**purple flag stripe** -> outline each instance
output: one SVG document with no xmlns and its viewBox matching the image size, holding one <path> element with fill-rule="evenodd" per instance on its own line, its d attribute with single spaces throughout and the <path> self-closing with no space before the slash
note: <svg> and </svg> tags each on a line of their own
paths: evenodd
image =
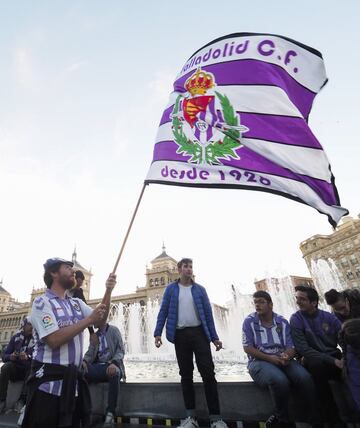
<svg viewBox="0 0 360 428">
<path fill-rule="evenodd" d="M 295 146 L 308 147 L 322 150 L 322 147 L 314 135 L 305 121 L 301 118 L 293 118 L 281 116 L 269 115 L 264 115 L 253 113 L 236 112 L 240 114 L 241 124 L 248 127 L 249 131 L 243 134 L 243 137 L 264 140 L 276 143 L 291 145 Z M 169 115 L 167 121 L 162 121 L 161 125 L 171 121 Z M 172 107 L 166 110 L 171 113 Z M 165 118 L 165 112 L 163 118 Z"/>
<path fill-rule="evenodd" d="M 171 105 L 171 106 L 165 109 L 163 113 L 162 118 L 161 118 L 159 126 L 160 126 L 168 122 L 171 122 L 171 118 L 170 116 L 173 110 L 174 106 L 175 105 Z"/>
<path fill-rule="evenodd" d="M 317 179 L 303 175 L 294 173 L 290 170 L 282 167 L 276 164 L 245 147 L 243 147 L 239 152 L 240 159 L 236 160 L 232 159 L 229 161 L 222 159 L 223 165 L 241 169 L 278 176 L 290 179 L 297 181 L 304 182 L 312 188 L 322 199 L 326 204 L 331 205 L 337 204 L 337 198 L 332 184 L 323 180 Z M 192 157 L 176 153 L 178 146 L 174 141 L 164 141 L 155 144 L 153 158 L 153 162 L 160 161 L 174 161 L 187 163 L 187 161 Z"/>
<path fill-rule="evenodd" d="M 285 91 L 294 105 L 298 108 L 304 118 L 307 118 L 311 110 L 312 104 L 316 94 L 312 91 L 302 85 L 294 79 L 284 70 L 280 66 L 257 60 L 248 59 L 244 60 L 231 61 L 205 66 L 201 68 L 214 74 L 215 78 L 216 84 L 220 86 L 231 85 L 266 85 L 279 87 Z M 194 73 L 194 69 L 174 82 L 174 91 L 181 93 L 186 91 L 184 87 L 185 81 Z"/>
<path fill-rule="evenodd" d="M 257 115 L 267 117 L 271 117 L 294 118 L 304 120 L 302 116 L 297 116 L 299 117 L 288 115 L 272 114 L 268 113 L 258 112 L 245 111 L 237 110 L 236 113 L 241 115 L 245 114 L 250 115 Z M 174 106 L 174 104 L 170 105 L 172 106 L 167 107 L 164 111 L 161 119 L 159 125 L 160 126 L 166 123 L 172 121 L 171 116 Z"/>
<path fill-rule="evenodd" d="M 320 144 L 308 126 L 304 119 L 276 116 L 241 113 L 241 124 L 248 127 L 249 131 L 243 134 L 244 137 L 260 139 L 290 145 L 322 149 Z"/>
</svg>

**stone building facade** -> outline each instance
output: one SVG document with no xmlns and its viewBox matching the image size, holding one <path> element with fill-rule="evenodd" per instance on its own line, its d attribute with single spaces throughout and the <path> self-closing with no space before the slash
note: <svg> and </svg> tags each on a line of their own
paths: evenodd
<svg viewBox="0 0 360 428">
<path fill-rule="evenodd" d="M 178 278 L 177 261 L 168 255 L 164 246 L 163 246 L 161 254 L 151 261 L 151 265 L 145 270 L 146 282 L 144 287 L 138 287 L 134 293 L 112 296 L 112 304 L 115 305 L 122 303 L 125 307 L 134 303 L 138 303 L 143 306 L 149 300 L 161 300 L 166 286 Z M 0 286 L 0 348 L 6 346 L 11 336 L 15 333 L 19 326 L 22 319 L 30 313 L 34 299 L 45 292 L 46 287 L 42 287 L 37 289 L 33 289 L 30 298 L 30 302 L 24 303 L 15 302 L 8 291 L 3 288 L 1 281 Z M 86 269 L 78 262 L 76 251 L 74 251 L 72 257 L 75 270 L 80 270 L 84 273 L 85 279 L 83 287 L 85 297 L 89 305 L 94 307 L 101 302 L 101 298 L 95 299 L 89 299 L 92 273 Z"/>
<path fill-rule="evenodd" d="M 322 259 L 328 262 L 333 262 L 337 268 L 341 281 L 345 287 L 360 287 L 360 214 L 357 219 L 349 216 L 343 218 L 342 222 L 331 235 L 315 235 L 304 241 L 299 246 L 310 272 L 312 271 L 312 264 Z"/>
<path fill-rule="evenodd" d="M 0 313 L 8 310 L 10 303 L 11 296 L 10 293 L 3 288 L 3 282 L 1 279 L 0 284 Z"/>
<path fill-rule="evenodd" d="M 276 289 L 276 291 L 281 292 L 282 284 L 288 284 L 288 281 L 290 281 L 293 287 L 300 285 L 306 285 L 311 287 L 315 287 L 314 286 L 313 280 L 309 277 L 298 276 L 290 275 L 291 276 L 279 278 L 272 277 L 254 281 L 255 287 L 257 291 L 262 290 L 266 291 L 270 291 L 270 289 Z"/>
</svg>

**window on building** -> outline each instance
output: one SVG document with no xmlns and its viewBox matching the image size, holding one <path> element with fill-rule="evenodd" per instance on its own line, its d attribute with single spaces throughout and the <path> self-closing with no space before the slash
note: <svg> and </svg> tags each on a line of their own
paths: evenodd
<svg viewBox="0 0 360 428">
<path fill-rule="evenodd" d="M 158 286 L 159 284 L 159 279 L 157 278 L 155 278 L 155 286 Z"/>
<path fill-rule="evenodd" d="M 6 340 L 8 335 L 8 332 L 5 332 L 4 335 L 4 340 Z"/>
<path fill-rule="evenodd" d="M 353 279 L 354 277 L 353 272 L 349 271 L 346 273 L 347 278 L 349 279 Z"/>
<path fill-rule="evenodd" d="M 161 277 L 161 285 L 165 285 L 165 278 L 163 277 Z"/>
<path fill-rule="evenodd" d="M 344 257 L 342 258 L 341 259 L 341 267 L 344 268 L 349 268 L 350 266 L 348 260 Z"/>
<path fill-rule="evenodd" d="M 155 284 L 153 284 L 153 279 L 150 279 L 149 284 L 150 288 L 151 287 Z"/>
<path fill-rule="evenodd" d="M 358 260 L 356 256 L 354 255 L 352 255 L 350 260 L 352 265 L 356 265 L 358 264 Z"/>
</svg>

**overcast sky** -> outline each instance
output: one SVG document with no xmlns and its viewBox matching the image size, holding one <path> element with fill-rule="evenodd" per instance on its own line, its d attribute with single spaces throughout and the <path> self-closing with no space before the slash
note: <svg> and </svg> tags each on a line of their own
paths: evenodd
<svg viewBox="0 0 360 428">
<path fill-rule="evenodd" d="M 152 158 L 153 146 L 158 124 L 172 87 L 173 80 L 192 53 L 213 39 L 234 32 L 264 32 L 284 35 L 316 48 L 323 54 L 329 82 L 316 98 L 309 123 L 329 157 L 342 204 L 354 217 L 359 213 L 360 153 L 358 132 L 359 116 L 359 38 L 358 21 L 360 6 L 358 1 L 227 1 L 222 2 L 109 0 L 105 1 L 24 1 L 0 1 L 1 24 L 0 31 L 0 277 L 6 290 L 19 300 L 28 300 L 32 287 L 42 287 L 42 263 L 50 256 L 70 258 L 75 244 L 80 264 L 94 272 L 91 297 L 100 297 L 107 274 L 111 271 Z M 241 190 L 198 189 L 156 185 L 150 185 L 146 189 L 140 209 L 118 270 L 117 294 L 133 292 L 137 286 L 145 286 L 145 266 L 160 253 L 164 240 L 169 255 L 175 258 L 192 257 L 198 282 L 206 286 L 212 300 L 222 303 L 228 299 L 230 283 L 238 286 L 245 292 L 253 291 L 253 279 L 281 273 L 309 275 L 298 245 L 314 234 L 328 234 L 332 231 L 326 217 L 309 207 L 274 195 Z"/>
</svg>

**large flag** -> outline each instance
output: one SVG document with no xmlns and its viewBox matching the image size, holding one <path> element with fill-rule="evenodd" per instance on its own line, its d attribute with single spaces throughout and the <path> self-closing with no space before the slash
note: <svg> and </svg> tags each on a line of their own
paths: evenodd
<svg viewBox="0 0 360 428">
<path fill-rule="evenodd" d="M 185 64 L 176 78 L 169 102 L 162 116 L 156 139 L 152 163 L 145 182 L 187 186 L 212 187 L 229 187 L 272 192 L 309 205 L 328 216 L 330 223 L 335 227 L 338 221 L 349 212 L 341 206 L 328 159 L 322 147 L 308 126 L 308 119 L 315 96 L 328 81 L 321 53 L 312 48 L 283 36 L 253 33 L 236 33 L 214 40 L 193 54 Z"/>
</svg>

